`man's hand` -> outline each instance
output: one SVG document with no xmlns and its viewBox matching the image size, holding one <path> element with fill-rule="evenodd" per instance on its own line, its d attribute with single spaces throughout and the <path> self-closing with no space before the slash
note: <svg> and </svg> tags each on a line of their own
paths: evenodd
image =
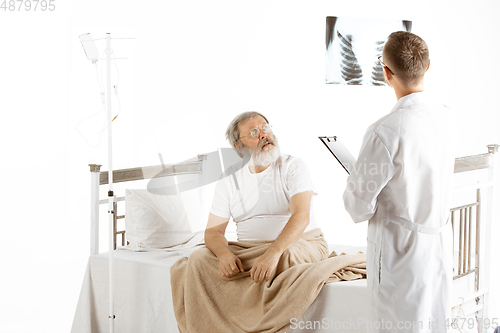
<svg viewBox="0 0 500 333">
<path fill-rule="evenodd" d="M 219 270 L 223 276 L 227 278 L 231 278 L 232 276 L 233 275 L 239 272 L 244 272 L 241 261 L 238 257 L 231 253 L 231 254 L 219 259 Z"/>
<path fill-rule="evenodd" d="M 280 257 L 279 253 L 270 252 L 269 250 L 256 260 L 253 266 L 250 271 L 251 275 L 251 278 L 255 283 L 264 281 L 265 280 L 269 280 L 271 274 L 277 265 Z"/>
<path fill-rule="evenodd" d="M 229 218 L 223 218 L 210 213 L 205 234 L 205 241 L 206 247 L 219 259 L 219 271 L 223 277 L 230 278 L 235 274 L 239 272 L 244 272 L 240 259 L 229 250 L 227 240 L 224 235 L 226 227 L 229 221 Z"/>
</svg>

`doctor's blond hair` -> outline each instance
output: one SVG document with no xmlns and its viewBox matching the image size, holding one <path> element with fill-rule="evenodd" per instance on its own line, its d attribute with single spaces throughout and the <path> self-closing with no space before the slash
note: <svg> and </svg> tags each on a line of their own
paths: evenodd
<svg viewBox="0 0 500 333">
<path fill-rule="evenodd" d="M 384 46 L 383 53 L 383 59 L 387 66 L 393 71 L 395 76 L 404 84 L 411 87 L 413 85 L 422 79 L 429 65 L 429 51 L 426 42 L 420 37 L 410 32 L 404 31 L 399 31 L 390 34 L 387 41 Z"/>
<path fill-rule="evenodd" d="M 265 119 L 266 122 L 269 123 L 266 117 L 260 113 L 255 111 L 248 111 L 240 114 L 233 119 L 229 125 L 226 131 L 226 136 L 232 147 L 236 144 L 240 147 L 240 132 L 239 125 L 251 119 L 256 116 L 260 116 Z"/>
</svg>

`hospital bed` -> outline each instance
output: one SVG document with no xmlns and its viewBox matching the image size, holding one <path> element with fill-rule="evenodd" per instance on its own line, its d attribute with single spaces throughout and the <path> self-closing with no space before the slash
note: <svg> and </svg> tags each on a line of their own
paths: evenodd
<svg viewBox="0 0 500 333">
<path fill-rule="evenodd" d="M 482 319 L 487 318 L 488 290 L 488 273 L 490 257 L 490 231 L 495 212 L 493 202 L 498 180 L 498 145 L 488 145 L 488 153 L 471 156 L 456 158 L 455 165 L 454 207 L 450 213 L 454 236 L 454 277 L 453 316 L 462 332 L 481 332 L 485 324 Z M 180 258 L 186 256 L 202 246 L 202 232 L 197 233 L 186 243 L 163 249 L 150 249 L 138 252 L 127 246 L 126 230 L 120 226 L 125 218 L 124 210 L 125 197 L 117 197 L 113 205 L 114 261 L 114 296 L 115 332 L 178 332 L 172 304 L 170 284 L 170 267 Z M 108 173 L 100 170 L 100 165 L 91 165 L 91 250 L 72 327 L 71 333 L 108 332 L 108 252 L 99 252 L 99 224 L 100 206 L 106 206 L 108 199 L 100 199 L 100 187 L 107 184 Z M 367 286 L 366 279 L 326 284 L 315 300 L 301 318 L 292 318 L 289 332 L 366 332 L 368 324 Z M 113 183 L 125 183 L 124 188 L 138 188 L 133 182 L 177 175 L 202 175 L 207 155 L 199 155 L 195 161 L 178 164 L 116 170 L 113 174 Z M 365 251 L 364 247 L 329 244 L 330 251 L 350 253 Z M 467 320 L 472 320 L 475 324 L 471 330 Z"/>
</svg>

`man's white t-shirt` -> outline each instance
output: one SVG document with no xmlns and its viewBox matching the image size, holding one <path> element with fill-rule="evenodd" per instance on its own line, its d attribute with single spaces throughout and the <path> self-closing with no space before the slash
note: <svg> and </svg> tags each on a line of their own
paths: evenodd
<svg viewBox="0 0 500 333">
<path fill-rule="evenodd" d="M 261 173 L 251 173 L 247 164 L 239 163 L 229 168 L 224 178 L 218 181 L 215 189 L 211 213 L 219 217 L 228 218 L 232 217 L 236 224 L 237 230 L 238 241 L 255 240 L 275 240 L 279 235 L 291 216 L 290 207 L 290 200 L 293 195 L 306 191 L 313 191 L 313 195 L 316 195 L 306 164 L 301 159 L 288 155 L 282 155 Z M 306 231 L 318 228 L 314 216 L 311 202 L 310 222 Z"/>
</svg>

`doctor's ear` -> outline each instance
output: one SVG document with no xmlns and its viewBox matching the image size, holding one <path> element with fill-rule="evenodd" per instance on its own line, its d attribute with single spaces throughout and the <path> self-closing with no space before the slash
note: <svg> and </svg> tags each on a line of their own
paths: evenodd
<svg viewBox="0 0 500 333">
<path fill-rule="evenodd" d="M 430 59 L 427 67 L 426 72 L 429 70 L 430 64 Z"/>
<path fill-rule="evenodd" d="M 385 78 L 387 79 L 392 77 L 393 75 L 389 69 L 389 68 L 385 66 L 381 67 L 383 68 Z"/>
<path fill-rule="evenodd" d="M 388 86 L 392 87 L 392 85 L 390 81 L 391 80 L 393 75 L 392 74 L 388 68 L 384 66 L 385 67 L 382 67 L 383 70 L 384 80 Z"/>
</svg>

